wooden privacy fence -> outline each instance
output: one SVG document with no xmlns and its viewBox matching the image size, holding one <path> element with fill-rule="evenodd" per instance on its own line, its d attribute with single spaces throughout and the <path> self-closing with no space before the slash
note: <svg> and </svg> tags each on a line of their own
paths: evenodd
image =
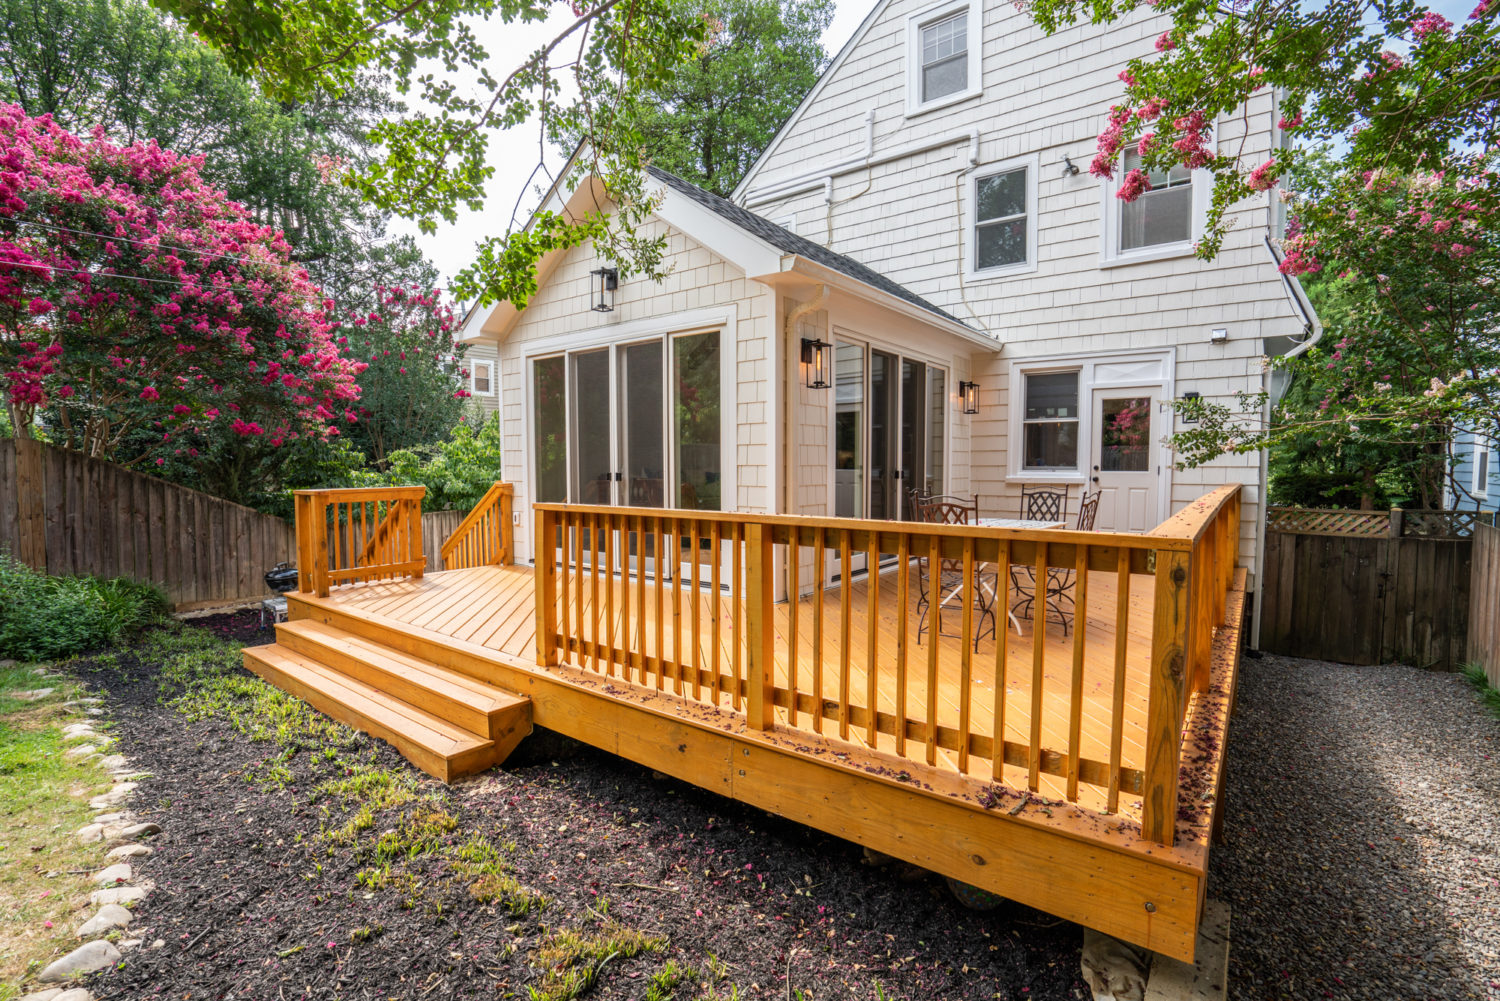
<svg viewBox="0 0 1500 1001">
<path fill-rule="evenodd" d="M 1268 652 L 1355 664 L 1402 662 L 1453 670 L 1465 662 L 1469 623 L 1471 560 L 1478 532 L 1492 530 L 1493 514 L 1468 511 L 1328 511 L 1272 507 L 1268 512 L 1260 624 L 1260 647 Z"/>
<path fill-rule="evenodd" d="M 1478 664 L 1483 668 L 1491 686 L 1500 689 L 1500 529 L 1491 524 L 1479 525 L 1474 531 L 1466 660 Z"/>
<path fill-rule="evenodd" d="M 1238 485 L 1218 489 L 1146 535 L 548 504 L 536 504 L 536 646 L 539 665 L 570 664 L 743 714 L 752 729 L 770 729 L 780 708 L 791 726 L 863 740 L 907 758 L 1001 780 L 1006 765 L 1018 769 L 1032 792 L 1043 774 L 1062 779 L 1069 801 L 1078 801 L 1080 783 L 1099 788 L 1114 811 L 1121 791 L 1142 796 L 1142 829 L 1148 838 L 1167 845 L 1174 840 L 1184 723 L 1191 700 L 1209 689 L 1213 635 L 1224 622 L 1235 569 L 1240 503 Z M 1011 606 L 1011 567 L 1028 567 L 1038 583 L 1059 572 L 1076 574 L 1076 620 L 1070 643 L 1038 608 L 1027 665 L 1013 666 L 1004 619 L 986 658 L 975 654 L 973 609 L 991 602 L 1000 616 Z M 925 563 L 958 567 L 959 642 L 942 643 L 931 629 L 923 646 L 909 606 Z M 842 567 L 888 565 L 859 593 L 848 579 L 824 602 L 824 574 L 812 574 L 813 601 L 804 603 L 798 568 L 809 553 L 816 568 L 836 555 Z M 1150 591 L 1135 590 L 1152 611 L 1145 660 L 1127 680 L 1133 578 L 1152 574 Z M 1086 663 L 1110 684 L 1104 700 L 1085 692 Z M 774 602 L 776 569 L 785 566 L 792 601 Z M 1088 597 L 1091 575 L 1114 595 L 1104 606 Z M 1144 740 L 1126 739 L 1126 715 Z M 1026 719 L 1020 730 L 1006 712 Z"/>
<path fill-rule="evenodd" d="M 29 439 L 0 439 L 0 546 L 30 566 L 55 575 L 79 574 L 131 578 L 160 586 L 177 606 L 222 603 L 266 595 L 263 574 L 277 563 L 293 559 L 293 528 L 287 521 L 89 456 Z"/>
</svg>

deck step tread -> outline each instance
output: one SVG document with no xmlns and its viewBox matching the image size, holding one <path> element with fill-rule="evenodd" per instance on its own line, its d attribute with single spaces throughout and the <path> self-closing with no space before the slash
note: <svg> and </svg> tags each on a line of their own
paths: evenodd
<svg viewBox="0 0 1500 1001">
<path fill-rule="evenodd" d="M 246 649 L 246 656 L 259 661 L 345 708 L 369 723 L 369 731 L 400 746 L 403 740 L 446 759 L 479 751 L 494 743 L 489 738 L 476 735 L 320 663 L 310 657 L 277 644 Z"/>
<path fill-rule="evenodd" d="M 308 638 L 315 644 L 327 645 L 340 650 L 382 671 L 488 714 L 501 712 L 521 702 L 523 698 L 463 674 L 392 648 L 337 626 L 309 619 L 300 619 L 279 624 L 279 630 Z"/>
</svg>

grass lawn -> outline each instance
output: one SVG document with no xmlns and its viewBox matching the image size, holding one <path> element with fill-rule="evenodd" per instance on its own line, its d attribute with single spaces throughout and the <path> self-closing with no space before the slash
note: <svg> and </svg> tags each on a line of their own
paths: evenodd
<svg viewBox="0 0 1500 1001">
<path fill-rule="evenodd" d="M 84 920 L 91 883 L 80 871 L 102 867 L 105 850 L 101 844 L 81 844 L 73 833 L 92 820 L 87 800 L 110 787 L 110 779 L 95 763 L 66 758 L 63 752 L 83 739 L 65 740 L 62 727 L 88 717 L 65 710 L 62 703 L 81 694 L 76 683 L 44 676 L 44 668 L 23 665 L 0 669 L 0 1001 L 18 996 L 20 979 L 78 945 L 72 930 Z M 39 701 L 20 700 L 15 693 L 51 687 L 56 691 Z"/>
</svg>

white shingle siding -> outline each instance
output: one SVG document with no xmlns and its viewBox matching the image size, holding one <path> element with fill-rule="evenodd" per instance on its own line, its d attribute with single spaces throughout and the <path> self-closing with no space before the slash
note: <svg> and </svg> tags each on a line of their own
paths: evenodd
<svg viewBox="0 0 1500 1001">
<path fill-rule="evenodd" d="M 1234 207 L 1222 252 L 1212 263 L 1188 256 L 1102 267 L 1104 212 L 1115 208 L 1087 169 L 1110 108 L 1124 93 L 1117 76 L 1131 57 L 1148 56 L 1167 21 L 1143 9 L 1108 27 L 1076 26 L 1049 37 L 1009 3 L 988 3 L 983 17 L 983 96 L 926 114 L 906 118 L 906 18 L 932 5 L 930 0 L 893 0 L 844 56 L 736 195 L 752 209 L 773 219 L 795 214 L 801 235 L 846 253 L 964 320 L 985 327 L 1005 344 L 1000 355 L 973 354 L 974 378 L 983 386 L 979 416 L 953 420 L 950 490 L 977 490 L 987 511 L 1015 515 L 1020 486 L 1009 479 L 1010 364 L 1019 360 L 1133 348 L 1171 348 L 1175 354 L 1175 392 L 1195 390 L 1211 400 L 1233 404 L 1235 393 L 1262 388 L 1262 338 L 1300 333 L 1302 328 L 1263 242 L 1270 220 L 1270 196 L 1258 196 Z M 1037 156 L 1036 270 L 1016 276 L 960 279 L 962 248 L 973 236 L 964 230 L 970 129 L 978 129 L 979 165 Z M 1200 469 L 1173 472 L 1169 499 L 1175 507 L 1226 481 L 1246 483 L 1243 557 L 1252 567 L 1262 494 L 1258 456 L 1228 456 Z M 1246 119 L 1226 118 L 1217 129 L 1221 149 L 1240 154 L 1247 169 L 1270 155 L 1275 107 L 1268 92 L 1251 100 Z M 875 110 L 875 164 L 835 176 L 830 207 L 821 187 L 768 201 L 755 197 L 777 184 L 863 154 L 868 110 Z M 882 164 L 879 159 L 895 150 L 948 135 L 952 143 Z M 1228 344 L 1209 344 L 1212 327 L 1228 327 Z M 1064 175 L 1064 155 L 1081 169 L 1077 176 Z M 798 502 L 813 503 L 813 487 Z"/>
</svg>

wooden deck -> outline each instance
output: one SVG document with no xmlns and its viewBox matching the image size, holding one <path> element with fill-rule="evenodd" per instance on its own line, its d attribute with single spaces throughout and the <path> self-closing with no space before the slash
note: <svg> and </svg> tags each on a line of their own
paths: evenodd
<svg viewBox="0 0 1500 1001">
<path fill-rule="evenodd" d="M 537 568 L 510 565 L 509 489 L 493 492 L 443 548 L 463 568 L 420 575 L 419 497 L 333 490 L 299 497 L 299 561 L 304 576 L 274 645 L 246 650 L 247 666 L 327 712 L 392 742 L 415 762 L 445 780 L 499 763 L 535 723 L 700 786 L 1176 958 L 1192 959 L 1219 796 L 1244 605 L 1244 572 L 1233 567 L 1239 497 L 1226 487 L 1146 537 L 675 512 L 539 507 L 536 538 L 553 540 L 552 557 Z M 1011 565 L 1074 573 L 1080 628 L 1006 619 Z M 942 636 L 919 635 L 919 569 L 925 560 L 961 567 L 961 597 L 993 600 L 999 633 L 966 643 L 981 627 L 975 612 L 946 611 Z M 810 568 L 861 553 L 884 570 L 830 585 Z M 675 577 L 605 571 L 658 544 Z M 778 578 L 796 601 L 773 599 Z"/>
<path fill-rule="evenodd" d="M 422 579 L 348 587 L 333 592 L 327 600 L 339 607 L 373 614 L 395 623 L 421 627 L 522 660 L 530 660 L 535 646 L 535 586 L 530 566 L 486 566 L 427 575 Z M 1116 638 L 1117 579 L 1114 573 L 1093 572 L 1089 578 L 1083 690 L 1082 756 L 1100 761 L 1109 759 Z M 1143 769 L 1152 600 L 1150 577 L 1131 576 L 1123 705 L 1122 766 L 1137 771 Z M 1050 625 L 1046 640 L 1041 736 L 1046 746 L 1067 746 L 1072 653 L 1077 634 Z M 659 614 L 648 588 L 645 613 L 625 623 L 625 591 L 638 583 L 635 575 L 610 574 L 611 597 L 584 587 L 581 601 L 569 594 L 570 619 L 592 620 L 597 606 L 601 634 L 622 637 L 646 622 L 645 649 L 652 658 L 659 654 L 653 625 Z M 1020 619 L 1021 633 L 1001 617 L 1006 626 L 1006 736 L 1023 744 L 1030 733 L 1034 631 L 1030 618 Z M 938 720 L 956 727 L 961 710 L 962 644 L 956 635 L 938 637 Z M 896 660 L 897 574 L 889 567 L 879 575 L 883 629 L 877 631 L 877 658 L 886 664 Z M 733 598 L 701 588 L 684 599 L 699 602 L 705 619 L 719 619 L 720 664 L 733 662 Z M 993 667 L 972 677 L 970 708 L 979 735 L 993 736 L 995 673 Z M 695 660 L 689 631 L 680 654 L 674 647 L 674 636 L 685 631 L 666 627 L 662 637 L 666 659 L 682 663 L 711 664 L 712 630 L 700 628 Z M 791 604 L 776 603 L 776 687 L 790 688 Z M 862 620 L 853 620 L 848 637 L 852 688 L 867 690 L 869 637 Z M 789 706 L 777 706 L 776 723 L 838 735 L 839 726 L 804 709 L 793 721 Z M 914 717 L 927 715 L 925 679 L 915 669 L 906 677 L 905 706 Z M 879 733 L 872 744 L 865 729 L 850 727 L 844 738 L 858 748 L 895 752 L 895 736 Z M 800 630 L 798 664 L 810 676 L 802 687 L 817 696 L 811 676 L 817 638 Z M 821 636 L 822 663 L 842 664 L 845 642 L 839 629 Z M 897 705 L 897 682 L 891 672 L 875 672 L 881 706 Z M 821 599 L 829 622 L 840 616 L 842 587 L 827 586 Z M 869 600 L 870 578 L 861 572 L 850 585 L 852 603 L 863 609 Z M 731 709 L 733 686 L 727 677 L 716 698 L 705 684 L 699 699 Z M 974 662 L 993 666 L 997 641 L 986 633 L 979 641 Z M 1060 799 L 1066 791 L 1063 777 L 1042 775 L 1040 795 Z M 1027 768 L 1006 764 L 1001 779 L 1019 790 L 1027 786 Z M 1105 809 L 1105 789 L 1084 783 L 1082 806 Z M 1121 797 L 1117 813 L 1139 822 L 1140 796 Z M 828 670 L 820 677 L 823 701 L 837 703 L 835 671 Z M 916 638 L 919 618 L 915 588 L 906 605 L 909 635 Z M 971 758 L 964 772 L 979 778 L 992 778 L 990 762 Z M 796 610 L 801 622 L 812 621 L 813 595 L 803 595 Z M 946 769 L 958 771 L 957 752 L 939 747 L 937 753 Z M 944 613 L 943 629 L 957 629 L 961 616 L 951 608 Z M 928 635 L 907 654 L 910 660 L 925 660 Z M 669 624 L 675 619 L 669 601 L 659 617 Z M 619 664 L 606 677 L 634 675 Z M 692 618 L 679 610 L 676 619 Z"/>
</svg>

